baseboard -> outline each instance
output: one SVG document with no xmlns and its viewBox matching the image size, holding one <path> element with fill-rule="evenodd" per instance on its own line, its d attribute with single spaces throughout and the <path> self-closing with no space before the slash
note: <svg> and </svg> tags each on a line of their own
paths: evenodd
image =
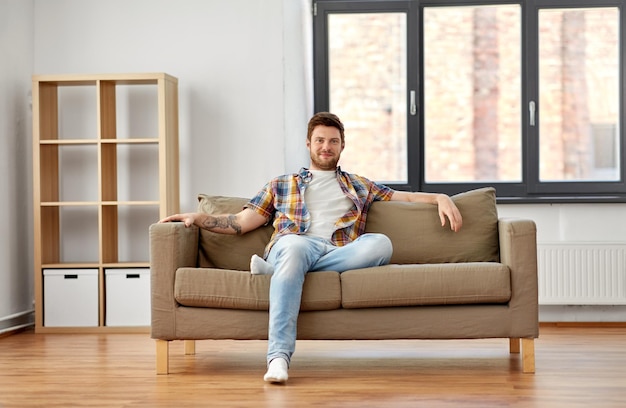
<svg viewBox="0 0 626 408">
<path fill-rule="evenodd" d="M 546 327 L 569 328 L 578 328 L 576 327 L 585 328 L 626 328 L 626 322 L 540 322 L 539 325 L 541 327 Z"/>
<path fill-rule="evenodd" d="M 17 313 L 4 317 L 0 318 L 0 337 L 4 337 L 6 335 L 10 335 L 34 326 L 34 311 L 32 310 Z"/>
<path fill-rule="evenodd" d="M 572 323 L 583 322 L 614 323 L 626 322 L 626 305 L 539 305 L 539 322 L 563 322 Z"/>
</svg>

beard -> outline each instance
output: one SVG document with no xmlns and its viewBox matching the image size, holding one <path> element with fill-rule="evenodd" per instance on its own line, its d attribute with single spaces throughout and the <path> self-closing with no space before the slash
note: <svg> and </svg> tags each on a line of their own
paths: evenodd
<svg viewBox="0 0 626 408">
<path fill-rule="evenodd" d="M 326 171 L 331 170 L 335 170 L 339 161 L 339 157 L 334 156 L 326 159 L 321 159 L 318 155 L 310 154 L 311 163 L 315 165 L 317 169 Z"/>
</svg>

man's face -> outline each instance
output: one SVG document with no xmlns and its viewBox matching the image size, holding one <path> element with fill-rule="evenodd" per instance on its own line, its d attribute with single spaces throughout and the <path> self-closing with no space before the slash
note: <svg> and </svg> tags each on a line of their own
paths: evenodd
<svg viewBox="0 0 626 408">
<path fill-rule="evenodd" d="M 335 170 L 344 147 L 344 143 L 342 143 L 339 129 L 329 126 L 318 125 L 313 131 L 311 135 L 311 141 L 307 140 L 307 147 L 310 151 L 311 163 L 310 168 L 313 170 Z"/>
</svg>

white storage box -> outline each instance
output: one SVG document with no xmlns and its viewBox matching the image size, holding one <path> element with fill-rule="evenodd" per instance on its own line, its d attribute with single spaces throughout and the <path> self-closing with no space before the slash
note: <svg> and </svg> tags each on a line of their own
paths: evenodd
<svg viewBox="0 0 626 408">
<path fill-rule="evenodd" d="M 150 317 L 150 270 L 147 268 L 132 268 L 128 269 L 116 268 L 105 269 L 106 289 L 106 315 L 105 322 L 106 326 L 148 326 L 151 324 Z"/>
<path fill-rule="evenodd" d="M 98 287 L 98 269 L 43 269 L 44 281 L 44 326 L 51 327 L 98 327 L 99 312 Z"/>
</svg>

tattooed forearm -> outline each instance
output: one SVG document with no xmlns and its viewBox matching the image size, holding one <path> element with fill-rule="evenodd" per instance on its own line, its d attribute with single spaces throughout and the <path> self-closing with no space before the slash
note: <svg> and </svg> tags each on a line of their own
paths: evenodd
<svg viewBox="0 0 626 408">
<path fill-rule="evenodd" d="M 235 215 L 232 214 L 227 216 L 207 216 L 206 220 L 202 223 L 202 227 L 208 230 L 219 229 L 225 230 L 230 228 L 230 229 L 234 230 L 237 235 L 241 235 L 242 231 L 241 227 L 238 223 Z"/>
</svg>

